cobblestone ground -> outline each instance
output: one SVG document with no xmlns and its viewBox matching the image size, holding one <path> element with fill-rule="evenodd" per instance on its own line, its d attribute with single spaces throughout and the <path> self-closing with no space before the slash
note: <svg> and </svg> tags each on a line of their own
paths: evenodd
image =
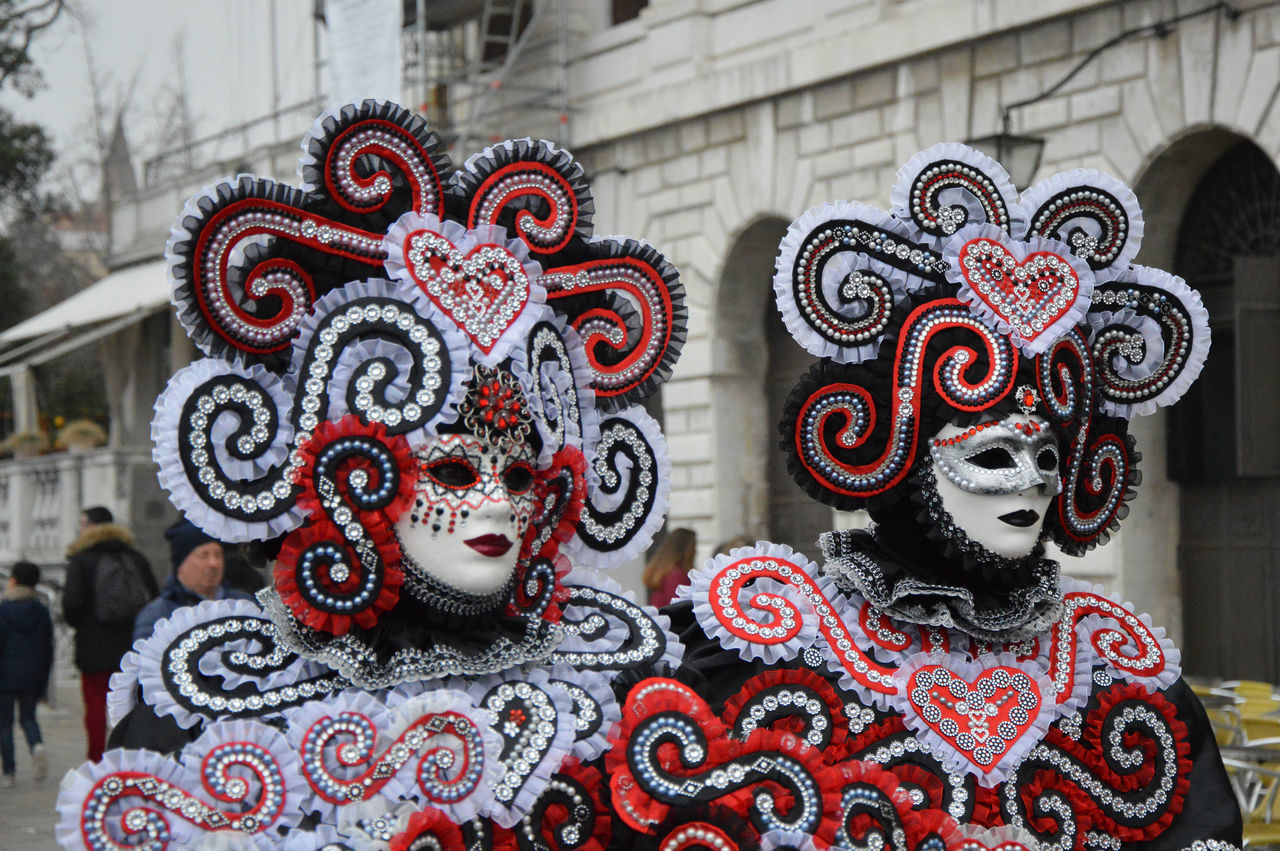
<svg viewBox="0 0 1280 851">
<path fill-rule="evenodd" d="M 54 829 L 57 819 L 54 808 L 61 779 L 67 771 L 80 765 L 85 759 L 86 742 L 82 722 L 82 705 L 78 678 L 58 678 L 54 688 L 56 704 L 52 706 L 41 704 L 36 712 L 49 755 L 49 776 L 41 784 L 33 781 L 30 755 L 26 750 L 25 740 L 15 723 L 17 758 L 16 787 L 11 789 L 0 788 L 0 846 L 6 851 L 46 851 L 59 848 L 54 838 Z"/>
</svg>

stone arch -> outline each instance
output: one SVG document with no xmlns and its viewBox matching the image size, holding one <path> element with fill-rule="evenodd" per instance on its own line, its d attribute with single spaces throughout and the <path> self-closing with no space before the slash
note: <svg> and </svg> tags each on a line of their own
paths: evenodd
<svg viewBox="0 0 1280 851">
<path fill-rule="evenodd" d="M 1180 600 L 1160 616 L 1181 628 L 1185 670 L 1194 674 L 1272 679 L 1280 675 L 1280 632 L 1273 626 L 1279 613 L 1275 603 L 1280 587 L 1280 540 L 1273 542 L 1270 530 L 1280 513 L 1280 476 L 1239 476 L 1233 468 L 1226 479 L 1190 471 L 1187 458 L 1203 465 L 1204 451 L 1180 452 L 1186 442 L 1201 440 L 1204 420 L 1227 421 L 1231 435 L 1260 432 L 1259 423 L 1280 424 L 1280 411 L 1274 403 L 1246 407 L 1239 426 L 1235 424 L 1238 396 L 1237 294 L 1245 284 L 1266 303 L 1246 312 L 1272 329 L 1255 336 L 1273 340 L 1280 325 L 1280 243 L 1271 239 L 1271 255 L 1241 248 L 1239 257 L 1226 265 L 1223 280 L 1209 280 L 1187 255 L 1196 221 L 1206 219 L 1200 207 L 1217 192 L 1221 171 L 1243 156 L 1272 176 L 1271 187 L 1280 187 L 1280 176 L 1271 157 L 1252 139 L 1226 127 L 1206 125 L 1187 130 L 1154 153 L 1133 186 L 1143 207 L 1146 228 L 1139 262 L 1172 270 L 1203 291 L 1215 337 L 1202 378 L 1177 408 L 1133 421 L 1146 460 L 1139 508 L 1145 520 L 1136 539 L 1125 541 L 1124 558 L 1146 563 L 1141 571 L 1126 570 L 1126 594 L 1134 598 L 1156 597 L 1165 605 L 1181 590 Z M 1273 202 L 1280 205 L 1280 192 L 1272 190 Z"/>
<path fill-rule="evenodd" d="M 789 544 L 814 557 L 816 533 L 831 526 L 831 511 L 809 500 L 789 478 L 778 444 L 776 425 L 786 394 L 813 359 L 792 341 L 773 305 L 772 282 L 775 254 L 790 221 L 777 215 L 762 215 L 743 228 L 729 244 L 716 291 L 712 339 L 712 407 L 716 458 L 715 521 L 718 542 L 740 534 Z"/>
</svg>

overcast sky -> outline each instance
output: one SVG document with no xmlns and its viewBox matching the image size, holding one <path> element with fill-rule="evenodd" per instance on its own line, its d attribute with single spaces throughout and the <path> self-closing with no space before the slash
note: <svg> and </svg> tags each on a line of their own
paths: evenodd
<svg viewBox="0 0 1280 851">
<path fill-rule="evenodd" d="M 85 159 L 91 150 L 93 106 L 85 44 L 93 57 L 107 103 L 121 104 L 131 79 L 138 77 L 127 111 L 127 135 L 136 160 L 155 151 L 164 142 L 160 131 L 178 85 L 179 67 L 184 67 L 191 115 L 197 137 L 270 112 L 273 100 L 270 34 L 273 8 L 277 24 L 276 86 L 282 106 L 312 98 L 314 91 L 312 0 L 78 0 L 79 19 L 66 15 L 37 39 L 32 52 L 49 85 L 31 101 L 9 91 L 0 96 L 0 103 L 23 118 L 46 126 L 67 164 Z M 180 39 L 183 56 L 175 54 Z"/>
</svg>

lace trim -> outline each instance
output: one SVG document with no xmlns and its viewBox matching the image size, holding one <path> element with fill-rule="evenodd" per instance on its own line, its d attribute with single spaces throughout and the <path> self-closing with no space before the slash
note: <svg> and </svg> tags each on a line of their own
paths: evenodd
<svg viewBox="0 0 1280 851">
<path fill-rule="evenodd" d="M 450 676 L 480 676 L 501 671 L 519 664 L 545 661 L 563 640 L 563 628 L 540 618 L 529 618 L 524 634 L 514 639 L 495 630 L 492 638 L 479 653 L 467 653 L 457 648 L 437 645 L 425 649 L 405 648 L 397 651 L 384 661 L 380 661 L 374 649 L 354 632 L 335 637 L 311 629 L 293 619 L 273 589 L 263 589 L 257 597 L 276 629 L 280 643 L 300 656 L 321 662 L 337 670 L 339 674 L 358 687 L 369 689 L 385 688 L 406 682 Z"/>
<path fill-rule="evenodd" d="M 980 639 L 1002 643 L 1025 640 L 1046 630 L 1061 616 L 1062 600 L 1057 562 L 1041 558 L 1032 569 L 1033 583 L 1010 592 L 1003 607 L 979 606 L 972 590 L 959 585 L 929 582 L 905 575 L 892 581 L 886 577 L 881 556 L 862 551 L 852 531 L 824 532 L 818 540 L 826 561 L 822 571 L 843 591 L 861 594 L 883 613 L 910 623 L 953 628 Z"/>
</svg>

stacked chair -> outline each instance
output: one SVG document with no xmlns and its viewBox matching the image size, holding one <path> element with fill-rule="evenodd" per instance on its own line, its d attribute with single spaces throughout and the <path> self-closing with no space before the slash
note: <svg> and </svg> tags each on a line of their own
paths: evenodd
<svg viewBox="0 0 1280 851">
<path fill-rule="evenodd" d="M 1276 685 L 1259 681 L 1240 680 L 1217 682 L 1192 682 L 1192 687 L 1203 703 L 1210 719 L 1245 820 L 1244 839 L 1247 846 L 1280 845 L 1280 695 Z"/>
</svg>

